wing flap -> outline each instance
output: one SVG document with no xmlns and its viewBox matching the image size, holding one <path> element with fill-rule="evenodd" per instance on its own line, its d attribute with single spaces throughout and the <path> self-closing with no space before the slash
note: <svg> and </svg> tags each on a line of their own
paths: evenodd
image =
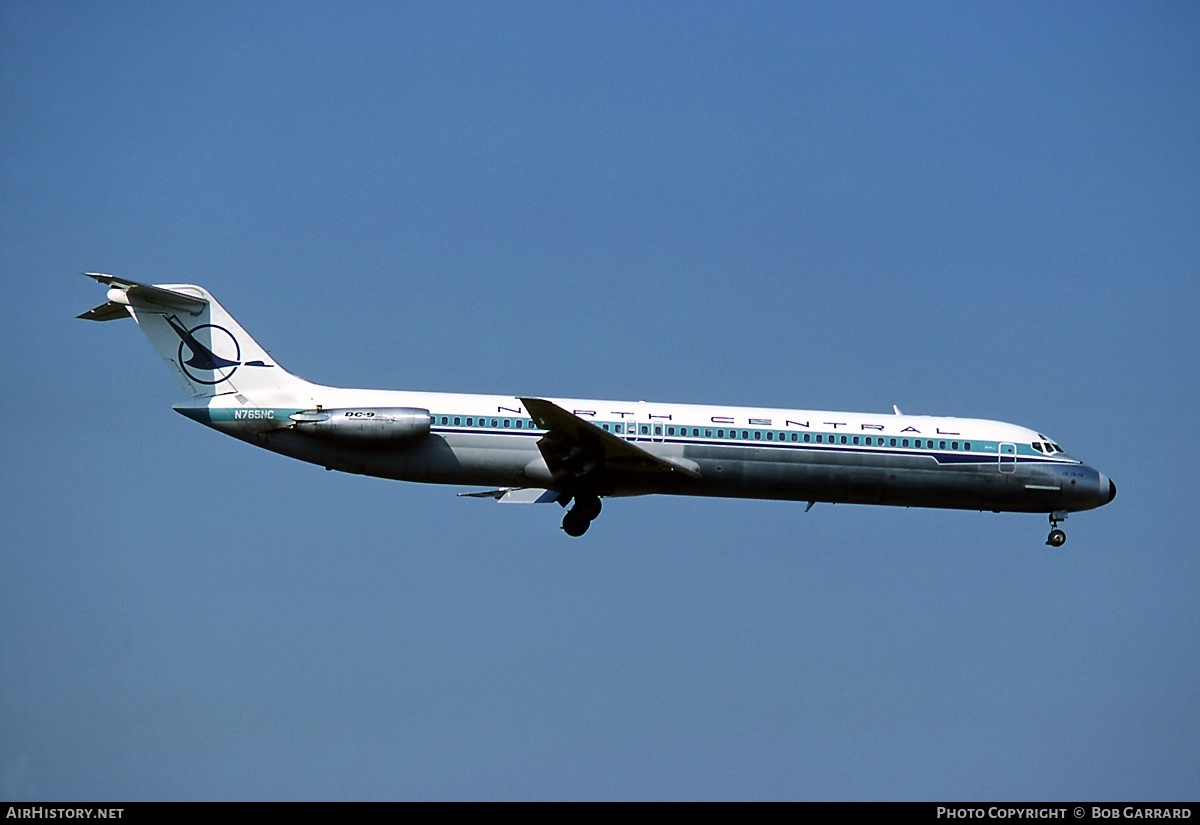
<svg viewBox="0 0 1200 825">
<path fill-rule="evenodd" d="M 502 504 L 526 504 L 557 503 L 563 497 L 560 492 L 538 488 L 502 488 L 497 490 L 463 493 L 459 493 L 458 497 L 491 498 Z"/>
</svg>

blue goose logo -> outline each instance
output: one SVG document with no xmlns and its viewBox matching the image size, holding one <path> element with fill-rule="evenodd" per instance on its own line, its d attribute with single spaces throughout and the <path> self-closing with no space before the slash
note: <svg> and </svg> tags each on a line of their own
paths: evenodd
<svg viewBox="0 0 1200 825">
<path fill-rule="evenodd" d="M 168 323 L 180 338 L 177 361 L 189 379 L 199 384 L 214 385 L 229 379 L 240 366 L 271 366 L 261 361 L 242 362 L 239 342 L 231 332 L 225 328 L 214 324 L 202 324 L 187 330 L 174 316 L 165 316 Z M 196 338 L 200 334 L 210 342 L 207 346 Z M 189 356 L 185 358 L 185 347 Z"/>
</svg>

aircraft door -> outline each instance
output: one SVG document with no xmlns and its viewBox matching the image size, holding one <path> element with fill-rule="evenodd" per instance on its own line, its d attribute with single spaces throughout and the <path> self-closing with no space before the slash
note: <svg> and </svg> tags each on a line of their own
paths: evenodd
<svg viewBox="0 0 1200 825">
<path fill-rule="evenodd" d="M 998 452 L 999 470 L 1002 473 L 1014 473 L 1016 468 L 1016 445 L 1013 443 L 1000 443 Z"/>
</svg>

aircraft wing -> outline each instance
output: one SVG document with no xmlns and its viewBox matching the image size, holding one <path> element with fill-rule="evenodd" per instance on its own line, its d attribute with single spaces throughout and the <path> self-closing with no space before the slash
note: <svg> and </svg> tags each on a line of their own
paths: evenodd
<svg viewBox="0 0 1200 825">
<path fill-rule="evenodd" d="M 595 425 L 545 399 L 521 397 L 521 401 L 537 426 L 547 432 L 538 442 L 538 447 L 555 478 L 569 476 L 581 480 L 593 473 L 602 472 L 664 475 L 675 474 L 697 479 L 702 477 L 697 468 L 681 460 L 658 456 Z"/>
</svg>

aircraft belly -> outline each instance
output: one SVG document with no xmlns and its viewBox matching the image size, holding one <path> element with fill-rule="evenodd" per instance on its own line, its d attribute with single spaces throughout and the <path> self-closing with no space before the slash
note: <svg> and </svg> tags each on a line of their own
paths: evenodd
<svg viewBox="0 0 1200 825">
<path fill-rule="evenodd" d="M 759 448 L 749 454 L 717 449 L 691 448 L 685 454 L 702 468 L 703 481 L 680 484 L 674 492 L 692 495 L 967 509 L 1044 512 L 1063 506 L 1058 496 L 1032 496 L 1026 488 L 1027 474 L 1001 474 L 995 463 L 941 465 L 931 456 L 905 456 Z"/>
</svg>

